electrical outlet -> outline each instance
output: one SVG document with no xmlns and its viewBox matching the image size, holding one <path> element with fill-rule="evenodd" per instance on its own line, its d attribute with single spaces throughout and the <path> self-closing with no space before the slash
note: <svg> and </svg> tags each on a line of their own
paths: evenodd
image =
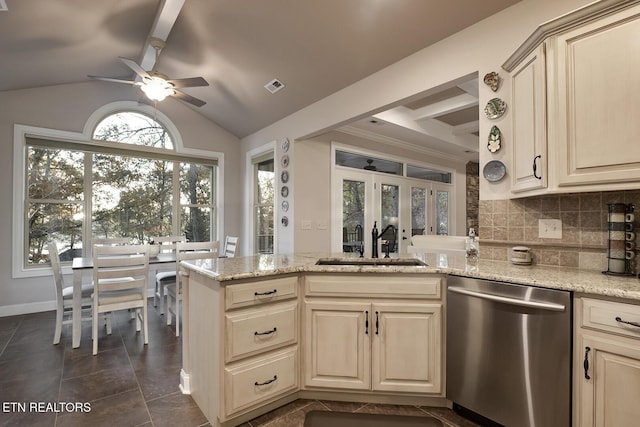
<svg viewBox="0 0 640 427">
<path fill-rule="evenodd" d="M 562 221 L 558 219 L 539 219 L 539 238 L 543 238 L 562 239 Z"/>
<path fill-rule="evenodd" d="M 301 229 L 304 230 L 311 230 L 312 228 L 312 221 L 310 220 L 302 220 L 301 223 Z"/>
</svg>

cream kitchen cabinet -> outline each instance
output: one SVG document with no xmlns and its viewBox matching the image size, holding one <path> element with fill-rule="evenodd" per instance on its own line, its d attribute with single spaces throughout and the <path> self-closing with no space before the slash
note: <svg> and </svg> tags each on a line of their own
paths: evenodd
<svg viewBox="0 0 640 427">
<path fill-rule="evenodd" d="M 212 425 L 237 425 L 269 409 L 296 399 L 299 390 L 300 354 L 298 345 L 300 320 L 299 305 L 299 278 L 298 274 L 269 278 L 240 280 L 224 287 L 213 278 L 191 270 L 187 277 L 185 313 L 188 317 L 187 348 L 183 350 L 183 363 L 190 371 L 190 393 Z"/>
<path fill-rule="evenodd" d="M 512 106 L 511 111 L 513 136 L 512 179 L 512 192 L 518 192 L 545 189 L 547 185 L 547 160 L 546 85 L 545 52 L 543 44 L 530 54 L 511 72 L 512 100 Z"/>
<path fill-rule="evenodd" d="M 443 392 L 442 366 L 443 304 L 441 297 L 442 278 L 436 275 L 432 276 L 411 275 L 397 276 L 355 274 L 351 275 L 309 275 L 305 277 L 304 328 L 304 385 L 307 389 L 326 388 L 395 393 L 400 392 L 438 394 Z"/>
<path fill-rule="evenodd" d="M 637 1 L 601 2 L 590 4 L 574 12 L 540 26 L 502 67 L 510 73 L 512 94 L 511 105 L 513 148 L 511 171 L 513 197 L 519 197 L 539 194 L 640 188 L 640 146 L 637 141 L 640 130 L 640 97 L 640 46 L 636 41 L 640 35 L 640 6 Z"/>
<path fill-rule="evenodd" d="M 640 342 L 640 306 L 616 301 L 610 301 L 587 298 L 577 298 L 575 306 L 576 341 L 574 351 L 574 426 L 624 426 L 637 425 L 640 415 Z"/>
</svg>

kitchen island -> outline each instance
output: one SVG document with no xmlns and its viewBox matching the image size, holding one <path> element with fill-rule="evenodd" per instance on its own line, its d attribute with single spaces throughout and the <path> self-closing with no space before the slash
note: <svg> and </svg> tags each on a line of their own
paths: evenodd
<svg viewBox="0 0 640 427">
<path fill-rule="evenodd" d="M 190 393 L 213 425 L 237 425 L 300 397 L 330 397 L 334 399 L 411 404 L 446 405 L 443 366 L 447 274 L 572 291 L 579 295 L 628 300 L 640 303 L 640 281 L 634 277 L 609 276 L 596 271 L 516 265 L 504 262 L 484 260 L 470 263 L 463 256 L 448 254 L 425 254 L 422 259 L 427 265 L 408 266 L 391 263 L 383 265 L 330 265 L 332 260 L 342 260 L 344 254 L 315 254 L 270 255 L 184 262 L 183 367 L 180 384 L 183 392 Z M 316 264 L 322 258 L 326 265 Z"/>
</svg>

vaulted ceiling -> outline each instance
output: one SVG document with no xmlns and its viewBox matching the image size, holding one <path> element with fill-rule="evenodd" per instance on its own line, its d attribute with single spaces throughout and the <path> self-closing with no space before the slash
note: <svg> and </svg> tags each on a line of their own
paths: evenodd
<svg viewBox="0 0 640 427">
<path fill-rule="evenodd" d="M 238 137 L 242 138 L 399 60 L 513 4 L 519 0 L 274 0 L 111 0 L 2 0 L 8 10 L 0 12 L 0 91 L 12 90 L 87 81 L 93 75 L 129 80 L 137 77 L 118 57 L 132 58 L 146 70 L 156 69 L 172 78 L 205 77 L 210 86 L 183 89 L 185 93 L 206 101 L 206 105 L 192 108 Z M 383 127 L 372 120 L 397 130 L 394 137 L 419 139 L 427 135 L 437 143 L 445 130 L 453 132 L 449 142 L 460 148 L 468 145 L 477 121 L 477 76 L 441 89 L 444 93 L 384 112 L 352 125 L 351 130 L 368 126 L 379 131 Z M 156 64 L 151 38 L 165 39 L 166 43 Z M 284 84 L 284 89 L 272 94 L 264 86 L 275 78 Z M 120 83 L 100 82 L 106 86 Z M 140 91 L 133 85 L 130 91 Z"/>
</svg>

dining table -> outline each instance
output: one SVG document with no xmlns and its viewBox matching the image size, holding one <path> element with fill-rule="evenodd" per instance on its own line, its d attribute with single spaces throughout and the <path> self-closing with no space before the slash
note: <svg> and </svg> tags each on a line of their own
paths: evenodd
<svg viewBox="0 0 640 427">
<path fill-rule="evenodd" d="M 83 275 L 89 271 L 93 270 L 93 257 L 75 257 L 72 261 L 73 289 L 72 306 L 72 347 L 77 349 L 80 345 L 82 330 L 82 291 Z M 171 267 L 175 268 L 176 257 L 175 253 L 168 253 L 160 253 L 154 256 L 149 256 L 149 270 L 155 273 L 160 270 L 166 270 Z"/>
</svg>

